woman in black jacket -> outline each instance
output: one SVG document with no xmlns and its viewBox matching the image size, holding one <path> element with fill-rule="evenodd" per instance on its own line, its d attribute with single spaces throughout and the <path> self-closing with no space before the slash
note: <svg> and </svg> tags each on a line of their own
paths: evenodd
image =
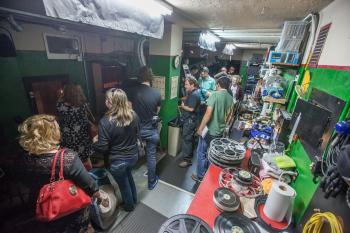
<svg viewBox="0 0 350 233">
<path fill-rule="evenodd" d="M 106 92 L 106 105 L 108 110 L 104 117 L 99 122 L 98 140 L 93 146 L 94 150 L 104 153 L 108 158 L 111 173 L 117 182 L 119 186 L 124 204 L 123 205 L 124 210 L 129 211 L 133 210 L 137 201 L 137 194 L 135 184 L 131 172 L 132 168 L 138 160 L 138 148 L 137 143 L 139 124 L 138 116 L 133 111 L 129 103 L 125 92 L 120 89 L 112 88 Z"/>
<path fill-rule="evenodd" d="M 49 183 L 53 160 L 56 153 L 60 148 L 60 141 L 61 139 L 60 130 L 54 116 L 46 115 L 35 115 L 25 120 L 19 127 L 20 136 L 19 143 L 25 151 L 23 158 L 21 171 L 25 174 L 21 179 L 32 191 L 32 196 L 34 200 L 31 200 L 33 212 L 35 214 L 35 206 L 39 191 L 42 186 Z M 85 169 L 77 153 L 69 149 L 65 149 L 63 164 L 64 166 L 63 172 L 65 178 L 70 180 L 85 191 L 89 195 L 97 198 L 99 202 L 101 200 L 98 186 Z M 89 224 L 89 208 L 84 208 L 74 213 L 48 223 L 41 222 L 35 225 L 39 229 L 31 229 L 31 232 L 86 232 Z M 56 170 L 57 175 L 59 170 L 59 166 L 57 163 Z"/>
</svg>

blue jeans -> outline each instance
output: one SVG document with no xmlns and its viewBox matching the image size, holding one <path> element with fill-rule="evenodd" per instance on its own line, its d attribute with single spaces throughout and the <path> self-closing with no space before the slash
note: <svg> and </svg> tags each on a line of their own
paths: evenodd
<svg viewBox="0 0 350 233">
<path fill-rule="evenodd" d="M 130 211 L 134 209 L 135 205 L 137 202 L 137 193 L 135 184 L 131 173 L 132 167 L 136 164 L 138 157 L 136 154 L 135 156 L 129 159 L 119 159 L 111 162 L 110 168 L 110 172 L 113 176 L 117 183 L 119 187 L 124 204 L 123 207 L 125 210 Z"/>
<path fill-rule="evenodd" d="M 207 154 L 210 143 L 213 139 L 222 137 L 221 135 L 219 136 L 212 136 L 208 133 L 205 138 L 205 139 L 200 136 L 197 148 L 197 177 L 201 180 L 204 176 L 209 166 L 209 162 Z"/>
<path fill-rule="evenodd" d="M 156 149 L 160 138 L 158 132 L 157 128 L 150 126 L 145 126 L 140 128 L 140 133 L 142 140 L 146 141 L 146 145 L 145 149 L 147 161 L 148 173 L 148 184 L 149 186 L 155 183 L 157 178 L 156 175 Z"/>
<path fill-rule="evenodd" d="M 199 135 L 199 140 L 197 148 L 197 177 L 201 180 L 204 176 L 208 168 L 209 164 L 209 162 L 207 158 L 207 151 L 208 147 L 206 141 L 200 136 Z"/>
</svg>

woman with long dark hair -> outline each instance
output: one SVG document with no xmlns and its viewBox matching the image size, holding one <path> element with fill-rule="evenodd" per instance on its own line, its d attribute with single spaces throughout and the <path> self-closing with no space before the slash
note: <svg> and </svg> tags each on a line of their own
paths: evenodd
<svg viewBox="0 0 350 233">
<path fill-rule="evenodd" d="M 93 154 L 89 132 L 90 123 L 89 122 L 88 114 L 90 111 L 83 91 L 80 85 L 72 83 L 70 83 L 64 86 L 63 93 L 57 104 L 57 111 L 62 137 L 61 146 L 72 149 L 77 152 L 80 158 L 84 164 L 87 168 L 91 168 L 90 156 Z"/>
<path fill-rule="evenodd" d="M 120 89 L 112 88 L 106 92 L 106 105 L 108 110 L 104 117 L 99 122 L 98 140 L 93 146 L 95 150 L 103 153 L 108 157 L 109 165 L 110 163 L 109 169 L 119 186 L 124 204 L 123 205 L 124 210 L 129 211 L 133 210 L 137 201 L 137 194 L 135 184 L 131 173 L 132 167 L 136 164 L 138 157 L 138 149 L 137 142 L 139 125 L 139 121 L 137 115 L 132 109 L 129 103 L 125 92 Z"/>
</svg>

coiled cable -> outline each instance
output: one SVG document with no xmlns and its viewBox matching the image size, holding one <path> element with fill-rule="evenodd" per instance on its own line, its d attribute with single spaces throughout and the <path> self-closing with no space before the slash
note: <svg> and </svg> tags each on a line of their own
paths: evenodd
<svg viewBox="0 0 350 233">
<path fill-rule="evenodd" d="M 322 213 L 317 213 L 313 214 L 304 226 L 302 233 L 320 233 L 324 225 L 325 221 L 325 220 L 329 223 L 331 231 L 331 233 L 343 233 L 343 227 L 341 222 L 340 221 L 333 213 L 329 212 L 326 212 Z"/>
</svg>

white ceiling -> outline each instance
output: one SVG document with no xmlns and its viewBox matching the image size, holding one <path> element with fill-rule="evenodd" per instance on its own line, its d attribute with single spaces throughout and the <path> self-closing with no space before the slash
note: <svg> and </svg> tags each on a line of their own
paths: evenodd
<svg viewBox="0 0 350 233">
<path fill-rule="evenodd" d="M 228 41 L 244 43 L 268 43 L 273 44 L 278 43 L 284 21 L 293 20 L 301 20 L 310 13 L 314 12 L 318 12 L 334 0 L 164 0 L 174 7 L 174 14 L 166 19 L 171 22 L 178 23 L 184 27 L 184 41 L 194 42 L 198 40 L 199 32 L 209 29 L 217 35 L 224 41 Z"/>
<path fill-rule="evenodd" d="M 186 18 L 193 22 L 196 26 L 189 24 L 189 27 L 228 29 L 266 29 L 281 28 L 284 21 L 287 20 L 296 20 L 304 18 L 308 14 L 312 12 L 318 12 L 334 0 L 164 0 L 174 7 L 177 11 L 182 13 Z"/>
</svg>

